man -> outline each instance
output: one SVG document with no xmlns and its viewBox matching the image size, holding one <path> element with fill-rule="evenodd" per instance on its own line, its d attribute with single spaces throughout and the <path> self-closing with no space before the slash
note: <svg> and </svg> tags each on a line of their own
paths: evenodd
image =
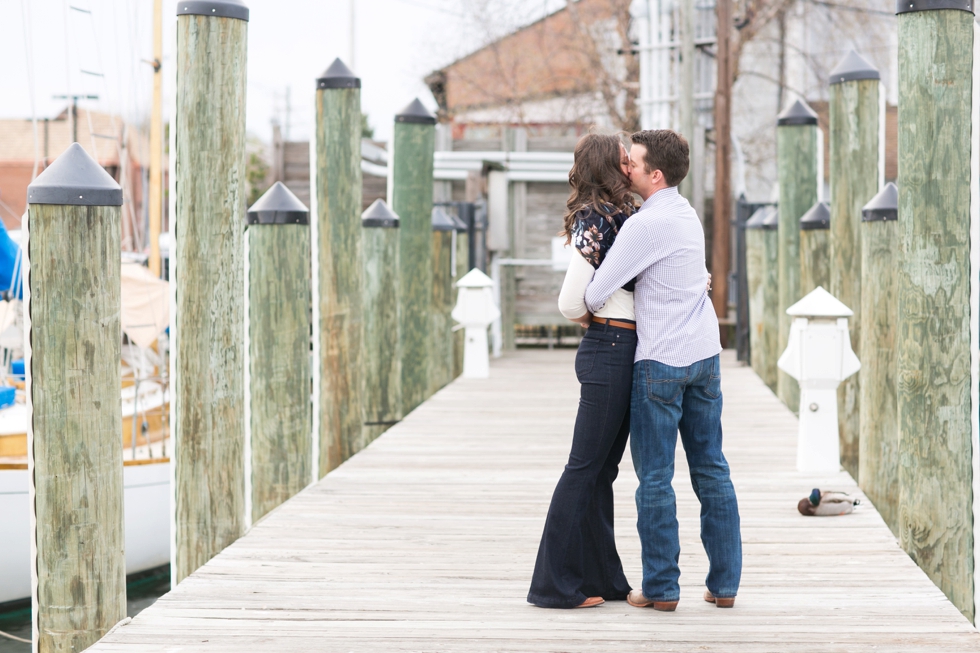
<svg viewBox="0 0 980 653">
<path fill-rule="evenodd" d="M 639 483 L 636 498 L 643 567 L 642 589 L 630 592 L 630 605 L 672 612 L 679 601 L 679 544 L 675 496 L 671 485 L 678 430 L 687 456 L 693 488 L 701 504 L 701 538 L 710 562 L 704 598 L 720 607 L 733 607 L 740 580 L 741 566 L 740 522 L 736 498 L 722 446 L 719 326 L 707 293 L 703 227 L 690 203 L 678 194 L 677 187 L 689 170 L 689 149 L 685 138 L 670 130 L 646 130 L 631 135 L 630 167 L 632 188 L 644 201 L 639 211 L 627 220 L 586 292 L 586 304 L 592 313 L 601 308 L 614 291 L 635 277 L 635 310 L 639 341 L 635 357 L 631 403 L 631 450 Z"/>
</svg>

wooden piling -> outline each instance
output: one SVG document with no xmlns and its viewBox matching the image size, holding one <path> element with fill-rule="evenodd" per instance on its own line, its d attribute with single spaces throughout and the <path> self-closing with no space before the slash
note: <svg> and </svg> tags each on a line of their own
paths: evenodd
<svg viewBox="0 0 980 653">
<path fill-rule="evenodd" d="M 435 207 L 432 212 L 432 246 L 433 280 L 431 303 L 431 332 L 429 382 L 428 395 L 434 394 L 453 379 L 455 354 L 454 347 L 453 321 L 450 314 L 455 303 L 455 294 L 453 268 L 455 256 L 455 234 L 457 225 L 451 216 L 441 207 Z"/>
<path fill-rule="evenodd" d="M 746 261 L 749 304 L 749 328 L 751 365 L 760 378 L 771 388 L 776 388 L 776 341 L 778 337 L 778 323 L 777 316 L 778 296 L 776 248 L 776 225 L 766 225 L 767 219 L 777 211 L 771 207 L 762 207 L 757 210 L 746 223 Z"/>
<path fill-rule="evenodd" d="M 173 233 L 177 239 L 171 281 L 176 284 L 176 307 L 171 340 L 174 522 L 171 569 L 172 581 L 175 585 L 239 537 L 245 529 L 244 433 L 244 297 L 245 129 L 247 8 L 237 0 L 182 1 L 178 3 L 176 113 L 174 117 L 176 194 Z"/>
<path fill-rule="evenodd" d="M 247 211 L 246 253 L 246 288 L 248 396 L 247 415 L 250 470 L 250 518 L 252 523 L 308 485 L 312 474 L 312 441 L 310 319 L 311 294 L 310 290 L 311 256 L 308 208 L 279 181 Z"/>
<path fill-rule="evenodd" d="M 977 184 L 971 164 L 974 111 L 974 19 L 971 0 L 936 3 L 909 2 L 898 7 L 899 104 L 902 108 L 898 129 L 899 224 L 898 311 L 898 407 L 900 442 L 900 483 L 899 534 L 902 547 L 968 618 L 974 617 L 974 566 L 972 444 L 977 437 L 973 429 L 971 390 L 978 383 L 972 359 L 976 342 L 971 346 L 971 282 L 978 271 L 971 269 L 971 187 Z"/>
<path fill-rule="evenodd" d="M 431 213 L 432 209 L 435 126 L 436 118 L 416 99 L 395 116 L 392 161 L 392 208 L 399 217 L 399 285 L 402 392 L 402 412 L 405 416 L 428 397 L 431 341 L 430 334 L 431 323 L 430 312 L 433 278 Z"/>
<path fill-rule="evenodd" d="M 799 219 L 817 200 L 818 177 L 817 160 L 818 155 L 817 116 L 805 102 L 798 100 L 777 117 L 777 161 L 779 189 L 778 265 L 779 302 L 778 306 L 779 332 L 777 357 L 785 350 L 788 341 L 791 318 L 785 314 L 786 309 L 801 298 L 799 245 L 800 241 Z M 799 410 L 799 387 L 797 381 L 781 370 L 778 373 L 778 397 L 795 412 Z"/>
<path fill-rule="evenodd" d="M 399 218 L 389 209 L 384 200 L 378 199 L 362 214 L 364 253 L 364 313 L 365 317 L 364 348 L 365 389 L 363 405 L 365 437 L 368 443 L 401 419 L 401 359 L 398 334 L 399 328 L 398 274 L 399 266 L 398 236 Z"/>
<path fill-rule="evenodd" d="M 458 292 L 456 288 L 455 283 L 470 270 L 470 249 L 469 228 L 467 224 L 461 221 L 461 229 L 456 232 L 456 256 L 450 304 L 455 307 Z M 464 329 L 458 329 L 453 332 L 453 366 L 452 379 L 458 378 L 462 373 L 464 360 L 465 334 Z M 455 322 L 451 322 L 455 327 Z"/>
<path fill-rule="evenodd" d="M 28 188 L 27 251 L 29 275 L 25 297 L 27 397 L 29 411 L 29 471 L 33 529 L 32 596 L 34 651 L 80 651 L 91 645 L 126 616 L 126 604 L 120 375 L 121 322 L 120 249 L 122 189 L 76 142 L 37 178 Z"/>
<path fill-rule="evenodd" d="M 897 361 L 895 348 L 898 319 L 897 287 L 898 245 L 899 234 L 897 221 L 898 191 L 894 184 L 889 183 L 863 209 L 861 230 L 862 266 L 862 313 L 865 317 L 865 323 L 861 331 L 862 365 L 860 372 L 860 434 L 859 468 L 860 486 L 894 534 L 898 535 L 899 477 L 899 442 L 896 399 Z"/>
<path fill-rule="evenodd" d="M 316 207 L 313 266 L 317 281 L 315 286 L 316 366 L 314 397 L 319 454 L 318 473 L 322 477 L 364 446 L 362 396 L 363 282 L 361 139 L 360 80 L 337 58 L 317 80 L 316 101 L 316 157 L 315 161 Z"/>
<path fill-rule="evenodd" d="M 828 204 L 824 202 L 818 202 L 800 219 L 800 258 L 801 270 L 800 283 L 801 287 L 800 292 L 802 297 L 818 287 L 822 287 L 826 290 L 830 283 L 831 256 L 830 251 L 831 227 L 830 210 Z"/>
<path fill-rule="evenodd" d="M 849 320 L 851 344 L 856 355 L 861 359 L 862 299 L 862 278 L 861 213 L 863 205 L 878 192 L 884 174 L 881 120 L 880 72 L 853 49 L 829 75 L 830 89 L 829 113 L 831 256 L 829 291 L 855 313 Z M 838 394 L 841 465 L 857 479 L 859 474 L 860 428 L 860 375 L 854 375 L 839 385 Z"/>
</svg>

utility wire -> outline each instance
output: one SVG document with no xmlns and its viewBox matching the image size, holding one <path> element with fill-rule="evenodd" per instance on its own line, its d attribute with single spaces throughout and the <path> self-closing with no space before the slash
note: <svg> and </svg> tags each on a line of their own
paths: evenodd
<svg viewBox="0 0 980 653">
<path fill-rule="evenodd" d="M 885 16 L 894 16 L 896 12 L 875 9 L 871 9 L 833 2 L 826 0 L 806 0 L 812 4 L 829 8 L 852 12 Z"/>
</svg>

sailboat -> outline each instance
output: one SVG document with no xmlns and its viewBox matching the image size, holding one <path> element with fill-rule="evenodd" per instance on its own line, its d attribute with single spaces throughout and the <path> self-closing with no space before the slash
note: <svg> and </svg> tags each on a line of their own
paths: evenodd
<svg viewBox="0 0 980 653">
<path fill-rule="evenodd" d="M 161 227 L 162 99 L 162 0 L 154 0 L 154 87 L 150 136 L 149 214 L 149 269 L 142 264 L 141 257 L 121 256 L 122 386 L 120 390 L 124 468 L 124 502 L 126 574 L 130 575 L 165 565 L 170 562 L 169 375 L 169 283 L 160 279 L 161 264 L 159 244 Z M 19 233 L 7 231 L 0 221 L 0 352 L 0 533 L 0 606 L 19 604 L 31 596 L 30 550 L 31 522 L 27 460 L 27 426 L 30 415 L 26 404 L 23 363 L 24 338 Z"/>
</svg>

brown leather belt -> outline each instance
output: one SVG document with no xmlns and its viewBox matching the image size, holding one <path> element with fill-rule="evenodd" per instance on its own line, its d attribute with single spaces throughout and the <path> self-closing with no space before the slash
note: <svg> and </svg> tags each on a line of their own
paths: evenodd
<svg viewBox="0 0 980 653">
<path fill-rule="evenodd" d="M 633 323 L 593 316 L 592 318 L 592 322 L 636 331 L 636 325 Z"/>
</svg>

